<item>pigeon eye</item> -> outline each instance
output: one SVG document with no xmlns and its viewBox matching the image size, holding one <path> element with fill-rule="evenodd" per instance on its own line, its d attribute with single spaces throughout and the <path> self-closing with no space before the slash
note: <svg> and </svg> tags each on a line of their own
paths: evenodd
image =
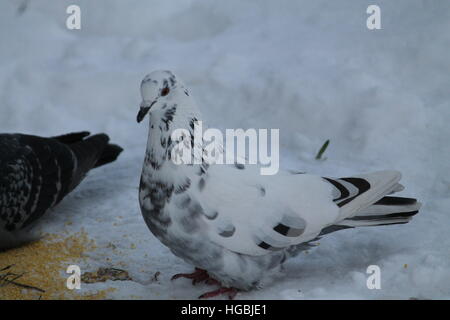
<svg viewBox="0 0 450 320">
<path fill-rule="evenodd" d="M 170 91 L 171 90 L 167 87 L 163 88 L 161 92 L 161 96 L 166 96 Z"/>
</svg>

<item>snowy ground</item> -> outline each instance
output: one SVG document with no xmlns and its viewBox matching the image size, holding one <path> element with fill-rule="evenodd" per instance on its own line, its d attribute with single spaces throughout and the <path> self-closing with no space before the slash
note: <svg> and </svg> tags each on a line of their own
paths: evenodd
<svg viewBox="0 0 450 320">
<path fill-rule="evenodd" d="M 192 287 L 187 280 L 169 281 L 171 274 L 192 270 L 190 266 L 174 256 L 150 234 L 143 222 L 138 206 L 137 189 L 147 134 L 146 124 L 138 125 L 135 120 L 140 100 L 138 86 L 143 76 L 154 69 L 171 69 L 181 76 L 190 87 L 211 126 L 222 128 L 281 128 L 282 166 L 324 175 L 337 176 L 382 169 L 397 169 L 403 172 L 404 195 L 418 197 L 424 204 L 421 213 L 408 225 L 342 231 L 324 238 L 317 248 L 288 262 L 276 283 L 261 290 L 240 294 L 237 298 L 260 299 L 450 298 L 450 125 L 450 58 L 450 2 L 409 0 L 345 1 L 318 0 L 244 1 L 31 1 L 5 0 L 0 3 L 0 131 L 51 135 L 80 130 L 108 133 L 113 141 L 126 148 L 117 162 L 92 172 L 82 185 L 42 222 L 44 231 L 56 232 L 63 227 L 74 232 L 84 228 L 100 249 L 87 253 L 89 258 L 82 269 L 91 271 L 99 267 L 120 267 L 129 271 L 134 281 L 84 285 L 90 289 L 116 287 L 110 298 L 183 299 L 195 298 L 209 288 L 205 286 Z M 66 7 L 73 3 L 80 4 L 82 12 L 82 29 L 78 31 L 65 29 Z M 370 31 L 366 28 L 366 7 L 375 2 L 382 9 L 382 30 Z M 382 290 L 368 290 L 366 286 L 366 267 L 373 264 L 379 265 L 382 273 Z M 325 161 L 314 161 L 314 154 L 328 137 L 331 141 Z M 150 281 L 156 271 L 162 272 L 157 282 Z"/>
</svg>

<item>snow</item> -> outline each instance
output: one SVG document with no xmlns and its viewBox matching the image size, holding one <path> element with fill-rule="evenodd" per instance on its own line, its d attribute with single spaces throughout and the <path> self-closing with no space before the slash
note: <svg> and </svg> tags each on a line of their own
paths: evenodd
<svg viewBox="0 0 450 320">
<path fill-rule="evenodd" d="M 169 69 L 177 73 L 189 87 L 211 126 L 221 128 L 281 128 L 281 166 L 327 176 L 342 176 L 375 170 L 396 169 L 403 173 L 404 195 L 417 197 L 423 204 L 421 212 L 407 225 L 348 230 L 332 234 L 322 239 L 318 247 L 286 263 L 283 273 L 270 285 L 260 290 L 238 294 L 242 299 L 429 299 L 450 298 L 450 160 L 450 104 L 450 65 L 447 51 L 450 43 L 450 4 L 445 1 L 376 0 L 381 9 L 382 29 L 370 31 L 366 27 L 368 1 L 285 0 L 277 1 L 135 1 L 9 1 L 0 3 L 0 126 L 2 132 L 23 132 L 41 135 L 54 135 L 72 131 L 106 132 L 125 149 L 117 162 L 93 171 L 81 185 L 44 219 L 41 228 L 48 232 L 85 230 L 98 246 L 96 251 L 86 253 L 89 259 L 81 266 L 84 272 L 107 266 L 126 269 L 135 281 L 83 285 L 86 290 L 117 288 L 108 298 L 191 299 L 210 289 L 205 285 L 192 287 L 187 280 L 169 281 L 174 273 L 191 271 L 191 267 L 170 253 L 146 228 L 138 208 L 137 189 L 147 136 L 147 126 L 135 122 L 140 101 L 139 84 L 144 75 L 155 69 Z M 82 15 L 82 30 L 68 30 L 65 26 L 67 5 L 80 4 Z M 381 290 L 368 290 L 366 269 L 370 264 L 381 267 Z M 314 156 L 326 139 L 332 139 L 323 161 L 314 160 Z M 151 281 L 156 271 L 162 272 L 157 281 Z"/>
</svg>

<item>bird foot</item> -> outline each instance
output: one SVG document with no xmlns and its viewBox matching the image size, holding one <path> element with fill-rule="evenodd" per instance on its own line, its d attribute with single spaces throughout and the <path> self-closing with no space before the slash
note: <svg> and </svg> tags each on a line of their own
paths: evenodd
<svg viewBox="0 0 450 320">
<path fill-rule="evenodd" d="M 222 287 L 218 289 L 210 292 L 205 293 L 199 296 L 199 299 L 203 299 L 215 297 L 220 295 L 227 294 L 229 299 L 232 301 L 238 292 L 238 289 L 234 288 L 230 288 Z"/>
<path fill-rule="evenodd" d="M 170 280 L 174 280 L 180 278 L 185 278 L 192 279 L 192 284 L 195 285 L 198 283 L 203 282 L 210 285 L 220 284 L 218 281 L 210 277 L 206 270 L 201 269 L 196 267 L 194 272 L 189 274 L 187 273 L 182 273 L 174 275 Z"/>
<path fill-rule="evenodd" d="M 230 288 L 222 287 L 220 282 L 210 277 L 207 271 L 196 267 L 194 273 L 182 273 L 174 275 L 170 280 L 174 280 L 179 278 L 183 278 L 192 279 L 192 284 L 194 285 L 198 283 L 203 282 L 209 285 L 217 285 L 221 288 L 203 294 L 199 296 L 199 299 L 203 299 L 210 298 L 225 294 L 228 294 L 228 297 L 231 301 L 236 295 L 239 289 L 234 288 Z"/>
</svg>

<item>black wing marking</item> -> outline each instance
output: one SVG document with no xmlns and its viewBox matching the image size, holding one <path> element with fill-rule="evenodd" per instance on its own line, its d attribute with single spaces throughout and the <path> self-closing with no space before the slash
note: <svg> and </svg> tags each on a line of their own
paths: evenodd
<svg viewBox="0 0 450 320">
<path fill-rule="evenodd" d="M 412 210 L 414 211 L 399 212 L 390 214 L 370 215 L 359 216 L 355 216 L 351 218 L 347 218 L 346 220 L 361 221 L 367 221 L 371 220 L 378 221 L 384 221 L 387 219 L 402 218 L 406 218 L 411 217 L 418 213 L 418 210 Z"/>
<path fill-rule="evenodd" d="M 335 191 L 336 197 L 332 200 L 340 207 L 341 207 L 355 199 L 357 197 L 370 189 L 370 184 L 367 180 L 360 178 L 354 178 L 351 177 L 347 178 L 334 179 L 326 178 L 322 178 L 326 181 L 333 185 Z"/>
<path fill-rule="evenodd" d="M 323 178 L 330 183 L 336 188 L 339 193 L 338 192 L 338 197 L 332 200 L 334 201 L 338 201 L 344 199 L 345 199 L 350 196 L 350 193 L 342 184 L 335 180 L 328 178 Z"/>
<path fill-rule="evenodd" d="M 416 203 L 417 203 L 417 199 L 412 198 L 400 197 L 390 196 L 386 196 L 381 199 L 373 204 L 374 205 L 386 205 L 397 206 L 412 205 Z"/>
<path fill-rule="evenodd" d="M 301 235 L 302 235 L 306 228 L 306 221 L 300 217 L 299 217 L 295 215 L 286 215 L 288 214 L 284 215 L 280 222 L 273 229 L 273 230 L 282 235 L 288 237 L 297 237 Z"/>
<path fill-rule="evenodd" d="M 270 230 L 259 230 L 258 235 L 255 240 L 256 245 L 263 249 L 273 251 L 282 250 L 292 245 L 292 238 L 298 237 L 302 235 L 306 228 L 306 221 L 300 217 L 294 214 L 287 213 L 283 215 L 281 220 Z"/>
<path fill-rule="evenodd" d="M 273 251 L 277 251 L 285 249 L 285 247 L 276 247 L 269 244 L 264 241 L 260 241 L 257 245 L 261 248 L 267 250 Z"/>
</svg>

